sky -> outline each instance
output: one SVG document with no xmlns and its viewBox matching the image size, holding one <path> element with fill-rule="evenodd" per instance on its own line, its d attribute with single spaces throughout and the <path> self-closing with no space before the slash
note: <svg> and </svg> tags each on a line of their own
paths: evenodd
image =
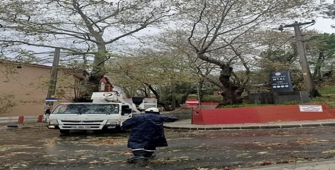
<svg viewBox="0 0 335 170">
<path fill-rule="evenodd" d="M 313 26 L 309 27 L 309 29 L 313 29 L 317 30 L 322 33 L 335 33 L 335 28 L 331 28 L 331 25 L 335 25 L 335 20 L 328 19 L 319 18 L 315 20 L 317 21 L 316 22 Z M 307 20 L 306 22 L 308 22 Z"/>
<path fill-rule="evenodd" d="M 309 29 L 313 29 L 317 30 L 321 33 L 335 33 L 335 28 L 331 28 L 331 25 L 335 25 L 335 20 L 320 18 L 322 17 L 318 18 L 317 17 L 316 21 L 315 25 L 314 25 L 310 27 L 309 28 Z M 332 0 L 322 0 L 324 4 L 325 3 L 331 3 L 334 1 Z M 307 22 L 309 21 L 304 21 Z"/>
</svg>

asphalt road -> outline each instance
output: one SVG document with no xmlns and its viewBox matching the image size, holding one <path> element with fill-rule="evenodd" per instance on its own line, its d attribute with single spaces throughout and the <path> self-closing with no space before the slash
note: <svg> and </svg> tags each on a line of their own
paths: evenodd
<svg viewBox="0 0 335 170">
<path fill-rule="evenodd" d="M 67 169 L 75 170 L 96 169 L 102 170 L 107 169 L 116 169 L 120 170 L 135 169 L 193 170 L 228 169 L 234 169 L 243 167 L 264 166 L 274 164 L 280 164 L 334 158 L 335 156 L 335 131 L 334 127 L 301 128 L 285 129 L 230 130 L 209 131 L 166 130 L 166 135 L 168 139 L 169 147 L 159 148 L 156 154 L 157 157 L 144 165 L 136 165 L 128 164 L 124 161 L 131 156 L 130 150 L 126 147 L 128 132 L 100 134 L 76 132 L 68 136 L 60 136 L 58 130 L 49 130 L 44 127 L 36 127 L 13 129 L 9 130 L 0 126 L 0 169 L 50 170 Z"/>
</svg>

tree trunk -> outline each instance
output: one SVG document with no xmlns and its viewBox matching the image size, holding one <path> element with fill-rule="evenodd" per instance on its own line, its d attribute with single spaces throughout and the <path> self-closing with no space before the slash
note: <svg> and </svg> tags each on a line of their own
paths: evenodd
<svg viewBox="0 0 335 170">
<path fill-rule="evenodd" d="M 106 55 L 107 54 L 106 43 L 103 38 L 102 34 L 101 29 L 97 30 L 97 32 L 94 28 L 94 24 L 90 19 L 82 10 L 82 8 L 79 3 L 79 0 L 72 0 L 72 3 L 74 10 L 75 8 L 83 21 L 90 34 L 87 34 L 87 37 L 90 38 L 90 36 L 93 36 L 96 42 L 97 50 L 94 57 L 93 66 L 90 78 L 89 78 L 87 83 L 88 87 L 87 88 L 88 94 L 99 90 L 99 82 L 100 80 L 105 74 L 104 62 L 108 59 Z"/>
<path fill-rule="evenodd" d="M 241 87 L 239 87 L 230 81 L 230 78 L 232 74 L 233 68 L 225 65 L 222 65 L 220 66 L 221 70 L 219 79 L 224 88 L 222 93 L 220 94 L 223 96 L 223 100 L 222 103 L 219 104 L 219 106 L 231 105 L 238 104 L 242 104 L 242 96 L 241 96 L 244 89 Z"/>
<path fill-rule="evenodd" d="M 187 91 L 181 98 L 180 102 L 181 104 L 186 102 L 187 99 L 192 90 L 192 86 L 190 85 Z"/>
<path fill-rule="evenodd" d="M 316 80 L 320 80 L 322 77 L 321 70 L 321 66 L 324 60 L 324 55 L 322 51 L 319 53 L 319 54 L 316 64 L 313 75 L 313 79 Z"/>
<path fill-rule="evenodd" d="M 107 52 L 106 47 L 104 43 L 100 43 L 98 46 L 98 51 L 95 55 L 94 61 L 93 64 L 93 68 L 89 79 L 88 80 L 89 89 L 90 93 L 94 92 L 99 91 L 99 82 L 102 77 L 106 74 L 105 65 L 104 61 L 105 62 L 107 58 L 106 54 Z"/>
<path fill-rule="evenodd" d="M 146 86 L 144 86 L 142 90 L 143 94 L 144 92 L 144 97 L 148 98 L 149 96 L 148 91 Z M 150 92 L 150 89 L 149 90 Z"/>
<path fill-rule="evenodd" d="M 202 53 L 199 53 L 198 56 L 201 60 L 218 65 L 221 69 L 220 73 L 219 80 L 222 85 L 223 91 L 224 92 L 220 94 L 223 96 L 223 100 L 218 106 L 218 107 L 227 105 L 242 104 L 242 96 L 241 96 L 244 89 L 244 85 L 241 86 L 230 81 L 230 78 L 233 72 L 233 68 L 223 62 L 206 56 Z"/>
<path fill-rule="evenodd" d="M 175 89 L 175 85 L 172 85 L 171 90 L 171 109 L 174 110 L 176 109 L 176 102 Z"/>
<path fill-rule="evenodd" d="M 171 111 L 171 109 L 167 104 L 160 102 L 160 96 L 157 92 L 150 84 L 146 83 L 144 84 L 147 85 L 150 90 L 155 96 L 157 100 L 157 103 L 162 106 L 163 106 L 164 110 L 169 111 Z"/>
<path fill-rule="evenodd" d="M 200 104 L 203 98 L 204 94 L 202 90 L 203 88 L 204 80 L 200 80 L 202 81 L 199 81 L 199 88 L 198 86 L 199 90 L 198 88 L 199 92 L 199 96 Z"/>
</svg>

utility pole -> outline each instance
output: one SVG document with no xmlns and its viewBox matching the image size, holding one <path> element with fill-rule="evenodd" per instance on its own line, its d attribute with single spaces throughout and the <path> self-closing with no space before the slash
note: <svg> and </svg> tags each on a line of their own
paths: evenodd
<svg viewBox="0 0 335 170">
<path fill-rule="evenodd" d="M 199 109 L 201 109 L 201 93 L 200 84 L 200 80 L 197 85 L 197 89 L 198 103 Z"/>
<path fill-rule="evenodd" d="M 289 27 L 293 27 L 295 32 L 295 36 L 296 40 L 297 50 L 299 57 L 299 62 L 301 66 L 304 80 L 307 90 L 310 94 L 311 97 L 321 96 L 315 88 L 315 85 L 311 75 L 310 69 L 308 63 L 306 56 L 305 46 L 303 36 L 301 32 L 300 26 L 305 25 L 314 24 L 315 22 L 313 19 L 311 22 L 299 23 L 301 22 L 296 22 L 292 24 L 286 25 L 280 25 L 279 29 L 281 32 L 284 28 Z"/>
<path fill-rule="evenodd" d="M 60 49 L 58 48 L 56 48 L 54 53 L 53 64 L 52 63 L 52 68 L 50 76 L 49 88 L 48 89 L 47 98 L 54 98 L 57 83 L 58 69 L 60 57 Z M 52 107 L 54 102 L 52 101 L 47 101 L 47 108 L 50 107 Z"/>
</svg>

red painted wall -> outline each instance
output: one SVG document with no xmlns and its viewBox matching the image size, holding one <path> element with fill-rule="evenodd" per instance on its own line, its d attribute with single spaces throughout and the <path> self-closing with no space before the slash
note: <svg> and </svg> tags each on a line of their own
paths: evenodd
<svg viewBox="0 0 335 170">
<path fill-rule="evenodd" d="M 323 109 L 323 112 L 300 112 L 299 105 L 282 105 L 280 106 L 266 106 L 258 107 L 236 108 L 215 109 L 197 110 L 193 110 L 192 118 L 193 124 L 205 125 L 214 124 L 230 124 L 253 123 L 259 123 L 279 121 L 291 121 L 314 120 L 331 119 L 335 119 L 335 109 L 329 109 L 327 105 L 322 105 Z"/>
</svg>

